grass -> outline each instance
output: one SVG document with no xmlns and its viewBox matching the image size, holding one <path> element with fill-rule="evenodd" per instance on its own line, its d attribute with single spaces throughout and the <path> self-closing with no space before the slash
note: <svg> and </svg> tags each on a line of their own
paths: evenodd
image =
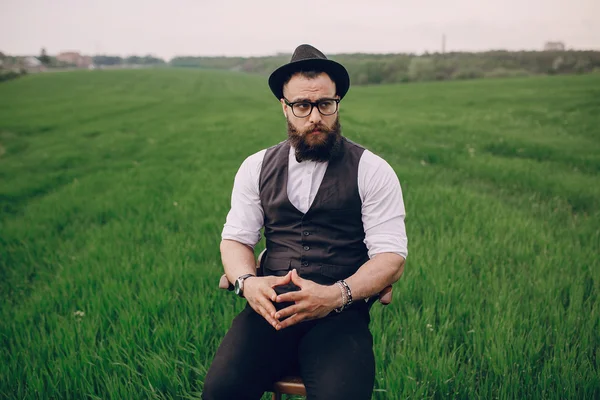
<svg viewBox="0 0 600 400">
<path fill-rule="evenodd" d="M 216 288 L 222 270 L 218 248 L 235 172 L 245 157 L 285 138 L 285 123 L 263 77 L 221 72 L 164 69 L 136 71 L 91 71 L 32 75 L 0 85 L 0 398 L 199 398 L 208 366 L 221 339 L 244 301 Z M 393 303 L 387 307 L 375 306 L 371 311 L 377 366 L 375 399 L 420 398 L 600 398 L 600 75 L 522 78 L 352 88 L 342 105 L 341 119 L 345 135 L 384 157 L 399 174 L 405 197 L 410 252 L 404 277 L 395 285 Z"/>
</svg>

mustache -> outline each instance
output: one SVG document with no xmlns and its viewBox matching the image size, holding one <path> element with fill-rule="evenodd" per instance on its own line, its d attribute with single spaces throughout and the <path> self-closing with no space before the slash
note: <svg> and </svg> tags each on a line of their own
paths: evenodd
<svg viewBox="0 0 600 400">
<path fill-rule="evenodd" d="M 330 128 L 320 123 L 318 125 L 313 128 L 311 132 L 318 131 L 325 133 L 331 133 L 333 130 Z"/>
<path fill-rule="evenodd" d="M 299 135 L 304 136 L 310 133 L 317 131 L 328 134 L 335 130 L 328 127 L 321 122 L 320 122 L 315 125 L 311 127 L 304 129 L 300 131 L 292 127 L 291 131 L 292 131 L 294 135 Z M 288 131 L 290 131 L 290 127 L 288 125 Z"/>
</svg>

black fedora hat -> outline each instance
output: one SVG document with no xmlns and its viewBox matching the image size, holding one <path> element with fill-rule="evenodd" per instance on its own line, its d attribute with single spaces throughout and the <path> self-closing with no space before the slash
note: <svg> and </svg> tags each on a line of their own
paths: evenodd
<svg viewBox="0 0 600 400">
<path fill-rule="evenodd" d="M 340 64 L 327 58 L 321 51 L 310 45 L 306 44 L 302 44 L 296 48 L 291 58 L 290 63 L 284 65 L 275 70 L 270 76 L 268 82 L 273 94 L 279 99 L 283 98 L 283 85 L 294 73 L 302 71 L 321 71 L 327 73 L 335 83 L 337 93 L 342 99 L 348 90 L 350 85 L 350 80 L 347 70 Z"/>
</svg>

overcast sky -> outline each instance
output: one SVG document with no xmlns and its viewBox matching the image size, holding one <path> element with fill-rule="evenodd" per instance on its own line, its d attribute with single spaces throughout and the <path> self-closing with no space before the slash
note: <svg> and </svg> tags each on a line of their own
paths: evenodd
<svg viewBox="0 0 600 400">
<path fill-rule="evenodd" d="M 446 50 L 481 51 L 491 49 L 541 49 L 546 41 L 563 41 L 568 48 L 600 50 L 600 0 L 358 0 L 285 0 L 269 1 L 253 0 L 213 1 L 195 0 L 0 0 L 0 51 L 9 54 L 39 54 L 40 48 L 45 47 L 50 55 L 74 49 L 85 54 L 140 55 L 151 54 L 168 59 L 177 55 L 269 55 L 278 52 L 291 53 L 299 43 L 313 44 L 327 54 L 346 52 L 424 52 L 441 50 L 443 33 L 447 38 Z"/>
</svg>

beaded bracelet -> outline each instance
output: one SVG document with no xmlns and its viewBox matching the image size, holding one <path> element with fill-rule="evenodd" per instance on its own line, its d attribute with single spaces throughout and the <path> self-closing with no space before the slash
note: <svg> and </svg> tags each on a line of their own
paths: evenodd
<svg viewBox="0 0 600 400">
<path fill-rule="evenodd" d="M 335 308 L 335 311 L 339 313 L 344 309 L 347 302 L 347 293 L 343 284 L 339 281 L 335 284 L 340 288 L 342 300 L 342 304 L 339 308 Z"/>
<path fill-rule="evenodd" d="M 340 287 L 342 295 L 342 299 L 343 303 L 341 307 L 335 309 L 335 311 L 339 313 L 341 312 L 352 304 L 352 295 L 351 290 L 349 286 L 345 281 L 346 280 L 341 280 L 336 282 L 336 284 Z"/>
<path fill-rule="evenodd" d="M 347 298 L 348 298 L 347 302 L 346 307 L 348 307 L 352 304 L 353 300 L 352 294 L 351 290 L 349 286 L 346 282 L 345 280 L 343 280 L 339 281 L 343 284 L 346 290 L 347 294 Z"/>
</svg>

